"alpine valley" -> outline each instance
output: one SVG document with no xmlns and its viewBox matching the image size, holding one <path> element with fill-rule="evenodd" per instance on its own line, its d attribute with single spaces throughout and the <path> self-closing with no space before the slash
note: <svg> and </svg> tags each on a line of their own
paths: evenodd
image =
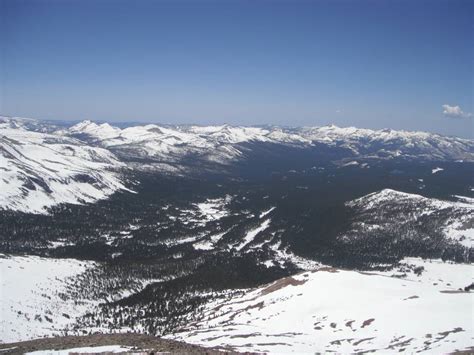
<svg viewBox="0 0 474 355">
<path fill-rule="evenodd" d="M 0 116 L 0 341 L 0 353 L 18 351 L 11 343 L 49 336 L 84 335 L 99 333 L 142 333 L 219 350 L 256 352 L 335 353 L 383 352 L 467 353 L 474 350 L 474 141 L 422 132 L 344 128 L 333 126 L 296 128 L 269 126 L 254 127 L 135 124 L 113 125 L 88 121 L 72 124 Z"/>
</svg>

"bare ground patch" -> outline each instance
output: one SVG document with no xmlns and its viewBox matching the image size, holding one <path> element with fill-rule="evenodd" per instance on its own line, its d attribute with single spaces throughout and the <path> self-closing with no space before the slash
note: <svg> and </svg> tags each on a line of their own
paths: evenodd
<svg viewBox="0 0 474 355">
<path fill-rule="evenodd" d="M 97 334 L 85 336 L 71 336 L 44 338 L 21 342 L 0 344 L 0 352 L 2 355 L 7 354 L 23 354 L 27 352 L 42 350 L 61 350 L 82 347 L 91 347 L 113 345 L 119 345 L 131 347 L 134 353 L 152 353 L 163 352 L 183 354 L 218 354 L 231 353 L 233 352 L 223 351 L 213 348 L 207 348 L 182 342 L 141 334 L 124 333 L 122 334 Z"/>
<path fill-rule="evenodd" d="M 290 276 L 291 277 L 286 277 L 274 282 L 274 283 L 267 287 L 261 291 L 261 295 L 266 295 L 288 286 L 290 285 L 292 286 L 296 286 L 304 284 L 307 280 L 297 280 L 294 278 Z"/>
</svg>

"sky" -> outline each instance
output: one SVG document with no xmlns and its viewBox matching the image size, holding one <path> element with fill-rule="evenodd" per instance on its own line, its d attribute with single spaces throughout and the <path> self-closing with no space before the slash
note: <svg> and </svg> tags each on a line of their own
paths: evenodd
<svg viewBox="0 0 474 355">
<path fill-rule="evenodd" d="M 329 1 L 281 0 L 35 0 L 0 0 L 0 114 L 54 120 L 138 121 L 142 122 L 252 125 L 271 124 L 293 126 L 317 126 L 329 124 L 379 129 L 384 128 L 430 131 L 450 135 L 473 138 L 474 26 L 474 0 L 333 0 Z"/>
</svg>

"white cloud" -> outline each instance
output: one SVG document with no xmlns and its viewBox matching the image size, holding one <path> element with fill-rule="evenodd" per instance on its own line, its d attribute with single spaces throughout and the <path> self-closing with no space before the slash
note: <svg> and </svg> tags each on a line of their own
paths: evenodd
<svg viewBox="0 0 474 355">
<path fill-rule="evenodd" d="M 452 106 L 447 104 L 443 104 L 445 105 L 442 105 L 443 110 L 443 114 L 448 117 L 459 118 L 469 118 L 473 116 L 471 113 L 463 112 L 463 110 L 459 107 L 461 106 Z"/>
</svg>

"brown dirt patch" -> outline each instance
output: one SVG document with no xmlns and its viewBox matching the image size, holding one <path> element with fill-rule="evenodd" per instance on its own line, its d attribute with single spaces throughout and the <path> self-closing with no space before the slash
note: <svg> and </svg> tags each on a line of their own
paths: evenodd
<svg viewBox="0 0 474 355">
<path fill-rule="evenodd" d="M 365 320 L 362 324 L 361 328 L 363 328 L 370 325 L 375 319 L 374 318 L 370 318 L 370 319 Z"/>
<path fill-rule="evenodd" d="M 469 291 L 459 290 L 443 290 L 439 291 L 440 293 L 451 294 L 461 294 L 470 293 Z"/>
<path fill-rule="evenodd" d="M 291 277 L 286 277 L 276 281 L 261 291 L 261 295 L 266 295 L 273 292 L 288 286 L 290 285 L 292 286 L 296 286 L 304 284 L 307 280 L 297 280 L 294 278 L 290 276 Z"/>
<path fill-rule="evenodd" d="M 325 272 L 338 273 L 339 271 L 339 270 L 333 267 L 323 267 L 312 271 L 313 273 L 316 272 Z"/>
<path fill-rule="evenodd" d="M 474 354 L 474 346 L 472 346 L 462 350 L 456 350 L 450 353 L 450 354 L 463 355 L 470 355 Z"/>
<path fill-rule="evenodd" d="M 7 354 L 23 354 L 27 352 L 42 350 L 59 350 L 71 348 L 113 345 L 121 345 L 135 348 L 132 352 L 147 354 L 161 352 L 167 352 L 175 354 L 208 354 L 212 355 L 216 354 L 235 353 L 233 352 L 221 351 L 214 348 L 207 348 L 182 342 L 141 334 L 123 333 L 125 334 L 97 334 L 85 336 L 69 336 L 48 338 L 44 338 L 21 342 L 0 344 L 0 352 L 2 355 Z M 9 349 L 4 351 L 1 349 Z"/>
</svg>

